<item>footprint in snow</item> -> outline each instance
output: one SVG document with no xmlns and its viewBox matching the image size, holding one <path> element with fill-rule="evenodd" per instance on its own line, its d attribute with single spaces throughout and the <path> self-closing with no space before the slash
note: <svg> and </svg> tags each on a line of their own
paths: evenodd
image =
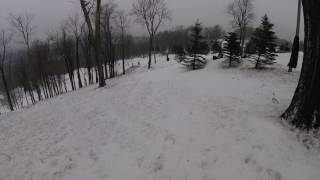
<svg viewBox="0 0 320 180">
<path fill-rule="evenodd" d="M 279 102 L 276 98 L 272 98 L 272 102 L 275 104 L 279 104 Z"/>
<path fill-rule="evenodd" d="M 164 159 L 163 155 L 161 155 L 156 158 L 158 159 L 155 159 L 151 166 L 153 174 L 154 173 L 156 173 L 162 171 L 164 166 Z"/>
</svg>

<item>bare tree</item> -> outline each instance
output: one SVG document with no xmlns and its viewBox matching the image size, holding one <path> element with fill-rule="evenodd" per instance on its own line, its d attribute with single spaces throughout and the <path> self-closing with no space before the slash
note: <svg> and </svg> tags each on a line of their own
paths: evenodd
<svg viewBox="0 0 320 180">
<path fill-rule="evenodd" d="M 133 4 L 133 10 L 132 14 L 136 17 L 136 22 L 146 26 L 149 36 L 149 58 L 148 67 L 150 70 L 151 66 L 152 54 L 154 43 L 155 38 L 159 28 L 165 21 L 170 19 L 170 14 L 167 6 L 165 2 L 165 0 L 137 0 L 137 2 Z"/>
<path fill-rule="evenodd" d="M 239 35 L 240 39 L 241 49 L 242 54 L 244 53 L 245 39 L 246 41 L 247 33 L 247 27 L 252 23 L 254 19 L 254 15 L 253 8 L 254 8 L 253 4 L 253 0 L 232 0 L 227 7 L 227 13 L 232 17 L 232 21 L 231 22 L 234 28 L 238 28 L 239 30 Z"/>
<path fill-rule="evenodd" d="M 1 31 L 0 40 L 1 45 L 0 58 L 0 69 L 2 80 L 6 93 L 10 109 L 12 112 L 14 109 L 13 104 L 11 99 L 10 92 L 7 81 L 5 70 L 5 62 L 7 58 L 7 48 L 12 38 L 11 37 L 13 36 L 7 34 L 5 30 L 3 30 Z"/>
<path fill-rule="evenodd" d="M 126 72 L 125 69 L 125 39 L 126 31 L 129 25 L 129 21 L 128 16 L 124 11 L 118 11 L 117 15 L 117 21 L 116 21 L 119 28 L 121 32 L 121 45 L 122 61 L 123 74 L 124 76 Z"/>
<path fill-rule="evenodd" d="M 95 54 L 95 58 L 97 66 L 99 79 L 99 87 L 103 87 L 106 85 L 103 71 L 103 67 L 101 59 L 101 0 L 79 0 L 88 29 L 89 33 L 89 37 L 91 44 L 93 47 Z M 95 19 L 94 28 L 93 25 L 92 20 L 90 16 L 92 12 L 93 8 L 94 6 L 95 8 Z"/>
<path fill-rule="evenodd" d="M 75 69 L 73 59 L 74 54 L 73 43 L 72 39 L 67 35 L 67 29 L 65 25 L 62 25 L 61 28 L 61 33 L 62 35 L 61 40 L 61 44 L 59 48 L 60 49 L 60 53 L 62 56 L 64 60 L 66 69 L 68 73 L 71 85 L 73 91 L 77 89 L 76 88 L 74 76 L 74 71 Z"/>
<path fill-rule="evenodd" d="M 30 49 L 31 43 L 31 35 L 33 34 L 34 28 L 32 24 L 34 17 L 33 15 L 27 13 L 24 15 L 18 15 L 10 14 L 9 17 L 9 22 L 14 29 L 16 31 L 22 36 L 23 42 L 26 46 L 29 50 Z"/>
<path fill-rule="evenodd" d="M 79 88 L 82 88 L 83 86 L 80 73 L 80 57 L 79 52 L 80 44 L 81 34 L 82 34 L 80 21 L 79 14 L 77 13 L 73 14 L 75 15 L 70 16 L 67 22 L 67 24 L 69 31 L 73 34 L 75 42 L 75 54 L 76 66 L 77 70 L 78 84 Z"/>
<path fill-rule="evenodd" d="M 85 58 L 87 71 L 88 77 L 88 82 L 91 86 L 93 83 L 92 66 L 92 48 L 90 42 L 89 34 L 87 29 L 84 23 L 81 27 L 82 34 L 81 43 L 82 51 Z"/>
<path fill-rule="evenodd" d="M 112 20 L 114 20 L 117 7 L 117 4 L 116 4 L 111 0 L 107 2 L 103 5 L 102 19 L 103 19 L 102 25 L 103 27 L 104 47 L 105 61 L 106 65 L 105 66 L 106 74 L 108 74 L 107 69 L 107 62 L 109 65 L 110 74 L 110 78 L 116 77 L 115 76 L 115 56 L 113 39 L 114 39 L 112 31 Z"/>
<path fill-rule="evenodd" d="M 16 15 L 10 14 L 8 20 L 11 25 L 16 32 L 22 37 L 22 43 L 26 46 L 27 50 L 27 57 L 29 60 L 31 59 L 30 54 L 31 41 L 31 37 L 34 31 L 34 28 L 32 24 L 34 17 L 33 15 L 27 13 L 24 15 Z M 25 62 L 21 62 L 21 73 L 25 75 L 23 75 L 24 83 L 24 89 L 28 91 L 30 96 L 33 103 L 35 103 L 33 91 L 30 82 L 26 68 Z M 36 89 L 40 89 L 37 86 Z"/>
</svg>

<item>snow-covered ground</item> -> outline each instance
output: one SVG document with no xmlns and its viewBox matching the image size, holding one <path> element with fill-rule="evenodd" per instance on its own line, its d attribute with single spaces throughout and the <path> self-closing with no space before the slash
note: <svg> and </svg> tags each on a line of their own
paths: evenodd
<svg viewBox="0 0 320 180">
<path fill-rule="evenodd" d="M 24 91 L 22 87 L 19 87 L 14 89 L 16 96 L 17 96 L 19 108 L 15 110 L 18 110 L 24 107 L 24 108 L 29 106 L 32 101 L 30 96 L 25 97 L 25 95 Z M 0 94 L 0 115 L 5 114 L 11 112 L 8 105 L 7 100 L 5 95 Z M 138 58 L 134 58 L 126 60 L 125 67 L 125 68 L 128 72 L 133 66 L 137 66 L 139 61 L 142 59 Z M 82 84 L 85 86 L 89 83 L 88 73 L 86 68 L 81 68 L 80 71 Z M 123 61 L 119 60 L 116 62 L 115 69 L 116 73 L 119 77 L 123 73 L 122 66 L 122 62 Z M 62 87 L 63 90 L 67 89 L 68 92 L 73 91 L 70 83 L 70 79 L 68 74 L 65 74 L 66 87 Z M 79 89 L 79 83 L 76 69 L 74 72 L 74 77 L 75 85 L 76 89 Z M 94 81 L 96 80 L 96 76 L 95 72 L 92 72 L 93 79 Z M 37 93 L 34 89 L 34 94 L 36 95 Z M 5 92 L 0 92 L 1 93 L 5 94 L 3 93 Z M 36 100 L 38 100 L 37 98 L 36 96 Z"/>
<path fill-rule="evenodd" d="M 228 69 L 221 66 L 221 60 L 210 62 L 204 70 L 188 71 L 174 61 L 166 62 L 163 56 L 151 71 L 146 70 L 145 61 L 141 59 L 141 67 L 136 69 L 128 75 L 108 81 L 108 88 L 89 87 L 39 103 L 32 107 L 0 117 L 0 180 L 202 180 L 318 180 L 320 176 L 320 153 L 313 149 L 307 149 L 298 139 L 295 133 L 281 123 L 279 116 L 289 104 L 298 80 L 299 72 L 287 73 L 286 66 L 289 56 L 283 53 L 279 58 L 279 62 L 274 69 L 259 71 L 249 68 L 245 62 L 243 67 Z"/>
</svg>

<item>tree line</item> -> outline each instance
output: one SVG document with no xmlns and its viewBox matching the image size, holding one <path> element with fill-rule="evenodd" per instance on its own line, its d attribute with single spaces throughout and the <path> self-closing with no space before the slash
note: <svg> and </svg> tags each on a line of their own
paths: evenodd
<svg viewBox="0 0 320 180">
<path fill-rule="evenodd" d="M 100 0 L 79 0 L 81 7 L 82 13 L 73 13 L 67 19 L 62 22 L 60 28 L 47 34 L 45 39 L 35 39 L 35 33 L 34 16 L 28 13 L 24 14 L 12 14 L 8 15 L 8 22 L 11 24 L 10 29 L 5 29 L 1 30 L 0 43 L 0 70 L 2 82 L 2 89 L 4 89 L 8 105 L 10 110 L 15 110 L 58 95 L 97 83 L 102 87 L 106 85 L 106 80 L 118 76 L 120 71 L 124 75 L 129 63 L 126 59 L 144 55 L 148 53 L 150 39 L 143 37 L 134 37 L 127 31 L 130 24 L 130 19 L 129 15 L 133 15 L 137 19 L 142 18 L 137 14 L 124 12 L 112 0 L 102 4 Z M 159 0 L 149 5 L 149 11 L 165 1 Z M 137 0 L 137 4 L 146 4 L 148 1 Z M 116 68 L 121 61 L 121 70 Z"/>
</svg>

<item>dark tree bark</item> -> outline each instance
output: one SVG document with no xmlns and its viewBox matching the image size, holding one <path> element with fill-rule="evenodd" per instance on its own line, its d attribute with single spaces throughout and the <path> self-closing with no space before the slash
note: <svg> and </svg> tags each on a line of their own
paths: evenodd
<svg viewBox="0 0 320 180">
<path fill-rule="evenodd" d="M 124 11 L 119 11 L 118 14 L 118 18 L 117 20 L 119 21 L 116 21 L 121 32 L 121 49 L 122 61 L 122 65 L 123 75 L 127 74 L 126 73 L 125 64 L 125 39 L 126 29 L 128 25 L 128 20 L 127 16 Z"/>
<path fill-rule="evenodd" d="M 25 59 L 21 59 L 19 66 L 20 79 L 20 83 L 21 83 L 24 89 L 26 95 L 28 93 L 30 97 L 32 104 L 35 104 L 36 102 L 35 97 L 33 91 L 33 89 L 29 80 L 27 71 L 26 70 L 26 66 L 24 60 Z"/>
<path fill-rule="evenodd" d="M 1 67 L 1 73 L 2 79 L 6 93 L 9 105 L 11 111 L 14 111 L 13 104 L 10 96 L 10 92 L 8 86 L 8 85 L 5 74 L 4 69 L 5 68 Z"/>
<path fill-rule="evenodd" d="M 320 0 L 303 0 L 303 4 L 305 23 L 305 36 L 304 57 L 300 80 L 291 104 L 282 117 L 290 122 L 295 126 L 299 128 L 309 130 L 315 128 L 320 128 L 320 15 L 319 11 L 320 7 Z"/>
<path fill-rule="evenodd" d="M 156 46 L 154 42 L 153 47 L 153 53 L 154 59 L 154 63 L 157 64 L 156 51 Z M 156 41 L 155 38 L 154 41 Z"/>
<path fill-rule="evenodd" d="M 106 79 L 115 77 L 115 62 L 113 48 L 114 48 L 113 41 L 112 25 L 112 21 L 113 19 L 114 21 L 116 12 L 117 6 L 113 1 L 110 1 L 105 3 L 102 7 L 102 16 L 103 22 L 102 24 L 104 32 L 104 43 L 103 41 L 104 45 L 105 65 L 105 69 Z M 109 68 L 109 73 L 108 71 Z"/>
<path fill-rule="evenodd" d="M 301 10 L 302 0 L 299 0 L 298 3 L 298 13 L 297 20 L 296 33 L 292 47 L 292 51 L 289 64 L 288 65 L 289 69 L 288 72 L 292 72 L 293 67 L 294 68 L 297 68 L 298 58 L 299 58 L 300 44 L 300 40 L 299 36 L 300 32 L 301 12 Z"/>
<path fill-rule="evenodd" d="M 63 27 L 62 30 L 62 41 L 61 52 L 63 56 L 63 58 L 65 62 L 65 66 L 69 76 L 71 86 L 73 91 L 77 90 L 76 89 L 76 87 L 74 77 L 74 71 L 73 54 L 73 44 L 71 39 L 67 37 L 66 31 Z"/>
<path fill-rule="evenodd" d="M 154 39 L 153 35 L 150 35 L 149 40 L 149 53 L 148 51 L 149 55 L 148 68 L 149 69 L 151 69 L 152 56 L 153 48 L 153 43 Z"/>
<path fill-rule="evenodd" d="M 32 35 L 34 28 L 32 24 L 33 20 L 33 15 L 26 13 L 24 16 L 11 14 L 9 18 L 9 22 L 14 29 L 19 33 L 23 40 L 23 44 L 26 46 L 27 50 L 27 59 L 29 60 L 31 59 L 30 54 L 31 35 Z M 32 83 L 30 81 L 29 74 L 27 73 L 27 69 L 21 69 L 22 76 L 23 76 L 22 80 L 23 82 L 22 83 L 24 87 L 29 93 L 31 100 L 34 105 L 35 101 L 36 103 L 33 91 Z M 26 68 L 26 66 L 24 62 L 24 60 L 22 60 L 22 68 Z"/>
<path fill-rule="evenodd" d="M 0 55 L 0 68 L 2 80 L 6 93 L 8 102 L 9 104 L 10 110 L 13 111 L 14 109 L 12 101 L 10 96 L 10 92 L 7 81 L 5 71 L 5 63 L 7 56 L 7 47 L 10 41 L 11 41 L 11 37 L 7 37 L 5 31 L 2 31 L 1 34 L 0 39 L 2 52 L 1 50 Z"/>
<path fill-rule="evenodd" d="M 92 66 L 92 48 L 90 44 L 90 37 L 88 33 L 89 32 L 86 32 L 84 25 L 83 25 L 81 29 L 82 33 L 84 36 L 81 40 L 81 46 L 83 53 L 85 57 L 86 69 L 87 69 L 89 85 L 92 85 L 93 83 Z"/>
<path fill-rule="evenodd" d="M 107 35 L 108 33 L 107 37 L 108 51 L 107 53 L 109 54 L 110 68 L 110 78 L 112 78 L 116 77 L 115 70 L 115 58 L 114 45 L 112 40 L 113 38 L 111 30 L 110 20 L 108 20 L 107 25 Z"/>
<path fill-rule="evenodd" d="M 122 42 L 121 43 L 122 59 L 122 63 L 123 75 L 127 74 L 126 73 L 125 66 L 125 46 L 124 42 L 125 44 L 124 39 L 124 32 L 122 32 L 121 39 Z"/>
<path fill-rule="evenodd" d="M 96 62 L 98 72 L 99 80 L 99 87 L 103 87 L 106 86 L 103 69 L 103 64 L 101 60 L 101 0 L 95 0 L 93 1 L 95 5 L 96 9 L 95 10 L 95 18 L 94 29 L 93 26 L 92 21 L 90 17 L 91 10 L 89 6 L 90 6 L 90 1 L 82 0 L 80 0 L 81 9 L 82 9 L 89 33 L 89 38 L 92 46 L 94 50 L 94 55 Z"/>
<path fill-rule="evenodd" d="M 112 78 L 116 77 L 115 76 L 115 65 L 113 57 L 113 53 L 112 49 L 113 49 L 112 37 L 110 21 L 110 15 L 107 15 L 106 20 L 106 36 L 107 52 L 105 52 L 109 55 L 107 55 L 108 57 L 110 73 L 109 77 Z"/>
<path fill-rule="evenodd" d="M 71 33 L 73 34 L 75 42 L 75 54 L 76 52 L 75 58 L 77 73 L 78 83 L 78 87 L 81 88 L 83 87 L 82 80 L 80 72 L 80 57 L 79 52 L 80 54 L 79 48 L 81 35 L 82 31 L 81 31 L 79 15 L 77 13 L 75 14 L 69 18 L 67 25 Z"/>
<path fill-rule="evenodd" d="M 82 88 L 83 86 L 81 77 L 80 72 L 80 63 L 79 48 L 79 43 L 80 39 L 78 38 L 76 38 L 76 42 L 75 47 L 76 45 L 75 49 L 76 47 L 76 62 L 77 70 L 78 84 L 79 88 Z"/>
</svg>

